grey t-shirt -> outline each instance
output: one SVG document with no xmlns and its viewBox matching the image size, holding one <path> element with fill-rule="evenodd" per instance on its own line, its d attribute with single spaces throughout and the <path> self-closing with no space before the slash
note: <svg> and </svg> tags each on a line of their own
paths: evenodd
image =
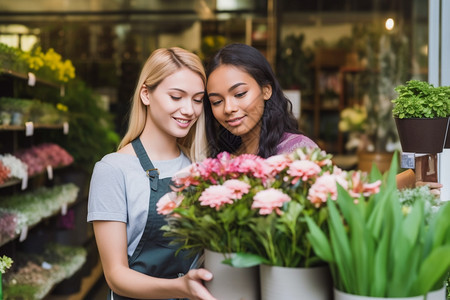
<svg viewBox="0 0 450 300">
<path fill-rule="evenodd" d="M 140 240 L 147 220 L 150 193 L 149 180 L 137 157 L 132 155 L 119 153 L 112 153 L 103 157 L 102 160 L 96 163 L 91 180 L 89 193 L 87 222 L 102 220 L 111 221 L 117 221 L 126 223 L 127 231 L 128 255 L 132 255 Z M 172 177 L 176 172 L 190 164 L 190 161 L 182 152 L 181 155 L 173 160 L 157 161 L 152 161 L 153 165 L 160 171 L 160 178 Z"/>
</svg>

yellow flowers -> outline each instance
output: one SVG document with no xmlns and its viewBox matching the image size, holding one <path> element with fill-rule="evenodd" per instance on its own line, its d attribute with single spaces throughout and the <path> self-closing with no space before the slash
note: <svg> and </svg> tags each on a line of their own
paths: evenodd
<svg viewBox="0 0 450 300">
<path fill-rule="evenodd" d="M 61 111 L 63 112 L 67 112 L 68 111 L 68 107 L 66 105 L 59 103 L 57 103 L 56 108 Z"/>
<path fill-rule="evenodd" d="M 63 62 L 61 55 L 57 53 L 51 48 L 46 52 L 42 52 L 41 48 L 37 47 L 35 50 L 28 52 L 23 52 L 20 58 L 26 61 L 30 70 L 35 72 L 36 74 L 54 81 L 63 82 L 67 82 L 71 79 L 75 78 L 75 69 L 70 60 L 64 60 Z"/>
<path fill-rule="evenodd" d="M 365 130 L 366 123 L 367 117 L 367 112 L 365 107 L 361 105 L 355 105 L 352 107 L 346 108 L 341 111 L 339 125 L 339 129 L 343 132 L 361 132 Z"/>
</svg>

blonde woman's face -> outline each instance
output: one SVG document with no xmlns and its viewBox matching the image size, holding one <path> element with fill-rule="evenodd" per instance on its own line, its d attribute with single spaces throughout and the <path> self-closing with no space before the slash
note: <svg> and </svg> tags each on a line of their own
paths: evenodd
<svg viewBox="0 0 450 300">
<path fill-rule="evenodd" d="M 148 116 L 147 121 L 153 130 L 158 130 L 161 134 L 178 138 L 186 136 L 190 129 L 200 116 L 203 110 L 203 100 L 205 87 L 201 77 L 196 73 L 186 68 L 183 68 L 167 77 L 160 83 L 154 91 L 150 92 L 145 88 L 141 91 L 141 98 L 145 105 L 148 100 Z"/>
</svg>

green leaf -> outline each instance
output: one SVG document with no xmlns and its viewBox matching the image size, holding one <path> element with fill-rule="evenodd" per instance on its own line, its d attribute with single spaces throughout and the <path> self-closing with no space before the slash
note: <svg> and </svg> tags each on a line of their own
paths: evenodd
<svg viewBox="0 0 450 300">
<path fill-rule="evenodd" d="M 423 295 L 430 291 L 441 279 L 443 284 L 443 280 L 450 268 L 450 245 L 444 245 L 446 246 L 441 246 L 432 251 L 430 255 L 423 261 L 416 280 L 412 286 L 413 287 L 410 296 Z"/>
<path fill-rule="evenodd" d="M 431 221 L 425 237 L 425 250 L 424 254 L 427 254 L 438 245 L 446 244 L 450 243 L 450 218 L 447 216 L 450 216 L 450 202 L 447 202 L 441 206 L 440 206 L 439 210 L 436 214 Z"/>
<path fill-rule="evenodd" d="M 231 256 L 231 257 L 224 260 L 223 263 L 234 267 L 243 268 L 251 267 L 256 266 L 262 264 L 267 264 L 270 262 L 269 261 L 260 256 L 255 254 L 238 252 Z"/>
<path fill-rule="evenodd" d="M 320 229 L 310 217 L 305 217 L 306 221 L 308 225 L 309 231 L 307 235 L 308 240 L 310 241 L 315 252 L 321 259 L 330 263 L 334 262 L 333 254 L 327 237 L 324 232 Z"/>
<path fill-rule="evenodd" d="M 382 235 L 375 254 L 373 266 L 374 266 L 373 273 L 372 284 L 370 287 L 370 296 L 375 297 L 384 297 L 387 285 L 388 276 L 387 271 L 388 256 L 389 248 L 389 244 L 390 238 L 389 231 L 385 231 L 383 235 Z"/>
<path fill-rule="evenodd" d="M 339 213 L 333 200 L 328 198 L 327 204 L 329 208 L 330 217 L 329 222 L 330 231 L 331 243 L 333 250 L 335 259 L 338 269 L 340 278 L 347 292 L 352 292 L 353 290 L 352 284 L 355 280 L 354 268 L 350 246 L 346 231 L 340 217 Z M 338 204 L 340 199 L 338 197 Z"/>
</svg>

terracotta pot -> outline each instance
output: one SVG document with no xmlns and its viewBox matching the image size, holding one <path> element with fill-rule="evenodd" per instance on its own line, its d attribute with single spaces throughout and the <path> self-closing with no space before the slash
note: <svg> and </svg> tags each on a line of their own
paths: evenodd
<svg viewBox="0 0 450 300">
<path fill-rule="evenodd" d="M 358 153 L 358 165 L 357 169 L 366 172 L 370 172 L 374 163 L 381 173 L 388 171 L 390 167 L 393 155 L 393 152 L 366 152 L 362 151 Z"/>
<path fill-rule="evenodd" d="M 443 149 L 446 137 L 449 118 L 407 118 L 403 119 L 395 118 L 395 120 L 403 152 L 422 153 L 440 153 Z"/>
</svg>

